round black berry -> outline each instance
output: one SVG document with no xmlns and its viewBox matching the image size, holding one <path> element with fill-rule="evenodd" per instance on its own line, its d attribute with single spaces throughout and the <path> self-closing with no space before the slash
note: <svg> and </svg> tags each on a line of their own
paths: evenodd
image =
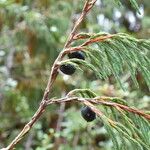
<svg viewBox="0 0 150 150">
<path fill-rule="evenodd" d="M 75 58 L 85 60 L 85 57 L 83 52 L 79 51 L 75 52 L 73 52 L 68 54 L 68 56 L 71 60 L 71 58 Z"/>
<path fill-rule="evenodd" d="M 64 64 L 60 66 L 60 69 L 64 74 L 71 75 L 75 72 L 76 69 L 73 65 L 69 64 Z"/>
<path fill-rule="evenodd" d="M 82 117 L 88 122 L 90 122 L 94 120 L 95 118 L 96 120 L 96 116 L 95 112 L 92 111 L 90 107 L 86 106 L 84 106 L 83 108 L 82 106 L 81 113 Z"/>
</svg>

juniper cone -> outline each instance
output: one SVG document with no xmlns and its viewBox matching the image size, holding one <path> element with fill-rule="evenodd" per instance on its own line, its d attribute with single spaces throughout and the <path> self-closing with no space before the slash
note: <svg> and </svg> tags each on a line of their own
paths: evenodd
<svg viewBox="0 0 150 150">
<path fill-rule="evenodd" d="M 81 114 L 84 119 L 88 122 L 90 122 L 94 120 L 95 118 L 96 120 L 96 116 L 95 112 L 92 111 L 90 107 L 86 106 L 85 106 L 81 108 Z"/>
<path fill-rule="evenodd" d="M 85 60 L 85 57 L 83 52 L 79 51 L 75 52 L 73 52 L 68 54 L 68 57 L 71 58 L 75 58 Z"/>
<path fill-rule="evenodd" d="M 60 66 L 60 69 L 64 74 L 71 75 L 75 72 L 76 69 L 73 65 L 69 64 L 64 64 Z"/>
</svg>

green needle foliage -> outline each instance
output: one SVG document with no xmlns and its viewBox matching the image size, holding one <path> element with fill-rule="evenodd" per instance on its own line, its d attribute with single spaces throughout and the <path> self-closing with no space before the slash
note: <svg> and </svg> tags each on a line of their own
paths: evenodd
<svg viewBox="0 0 150 150">
<path fill-rule="evenodd" d="M 132 79 L 135 85 L 138 87 L 138 83 L 136 79 L 136 76 L 137 72 L 140 72 L 145 80 L 149 88 L 150 86 L 150 60 L 148 59 L 148 55 L 150 51 L 150 40 L 137 39 L 123 33 L 119 33 L 114 35 L 110 38 L 99 42 L 92 43 L 91 45 L 85 46 L 83 50 L 88 59 L 84 60 L 74 59 L 70 59 L 63 62 L 64 63 L 75 63 L 80 68 L 80 70 L 82 65 L 89 69 L 91 69 L 98 78 L 103 79 L 107 79 L 110 75 L 114 75 L 114 76 L 122 88 L 123 88 L 123 84 L 122 84 L 119 76 L 122 74 L 125 74 L 125 66 L 129 71 Z M 98 33 L 93 36 L 90 37 L 91 40 L 98 37 L 101 37 L 106 34 L 102 33 Z"/>
<path fill-rule="evenodd" d="M 148 87 L 150 88 L 150 61 L 148 58 L 150 47 L 150 40 L 136 39 L 127 34 L 121 33 L 116 34 L 112 35 L 105 33 L 90 34 L 82 33 L 78 35 L 88 40 L 84 42 L 89 44 L 83 44 L 83 48 L 82 50 L 86 56 L 85 60 L 76 59 L 76 58 L 66 60 L 61 62 L 61 64 L 70 64 L 74 65 L 78 69 L 83 69 L 82 65 L 87 69 L 92 70 L 96 77 L 102 79 L 107 79 L 110 75 L 114 75 L 115 78 L 122 88 L 124 88 L 120 78 L 120 74 L 125 74 L 125 69 L 127 68 L 134 83 L 138 88 L 138 83 L 136 77 L 136 73 L 141 73 Z M 117 98 L 108 98 L 107 101 L 115 105 L 98 105 L 99 109 L 103 114 L 99 116 L 105 127 L 113 143 L 113 150 L 125 150 L 129 149 L 138 150 L 150 150 L 150 123 L 143 117 L 127 110 L 116 106 L 115 103 L 130 108 L 127 103 L 127 102 L 121 99 Z M 70 92 L 69 92 L 68 96 L 77 96 L 85 98 L 95 98 L 97 95 L 90 90 L 86 89 L 76 89 Z M 135 0 L 130 0 L 130 2 L 135 9 L 138 10 L 138 6 Z M 121 4 L 120 0 L 116 0 L 117 4 Z M 107 36 L 111 37 L 105 39 L 105 41 L 103 37 L 107 37 Z M 100 40 L 93 40 L 99 38 Z"/>
<path fill-rule="evenodd" d="M 93 98 L 97 96 L 95 93 L 88 89 L 76 89 L 71 91 L 66 95 L 71 96 L 75 95 L 73 96 L 79 96 L 89 98 Z"/>
<path fill-rule="evenodd" d="M 106 105 L 98 105 L 99 110 L 104 114 L 100 116 L 101 121 L 103 122 L 106 129 L 113 143 L 113 149 L 116 150 L 125 150 L 129 149 L 138 150 L 149 150 L 150 148 L 150 123 L 145 119 L 141 116 L 135 114 L 124 110 L 118 107 L 114 107 Z M 70 92 L 71 95 L 80 95 L 81 97 L 88 98 L 95 98 L 96 96 L 95 97 L 96 94 L 90 90 L 86 89 L 77 89 Z M 114 103 L 123 105 L 129 107 L 127 103 L 123 100 L 118 98 L 107 98 L 107 102 L 114 104 Z M 99 102 L 101 101 L 100 99 Z"/>
<path fill-rule="evenodd" d="M 138 5 L 136 1 L 137 0 L 129 0 L 133 8 L 137 11 L 139 12 L 137 13 L 140 13 Z M 119 0 L 114 0 L 117 4 L 121 6 L 122 4 L 123 6 L 123 1 Z"/>
<path fill-rule="evenodd" d="M 74 3 L 66 1 L 53 1 L 55 0 L 33 2 L 31 1 L 22 1 L 2 0 L 0 4 L 1 13 L 0 18 L 0 30 L 2 34 L 1 43 L 2 49 L 6 46 L 6 54 L 7 53 L 11 52 L 11 48 L 7 47 L 7 45 L 11 47 L 15 47 L 14 66 L 17 69 L 18 64 L 21 64 L 21 70 L 17 77 L 12 75 L 5 78 L 15 79 L 18 83 L 17 91 L 11 89 L 14 87 L 9 87 L 6 82 L 5 91 L 7 92 L 7 96 L 0 95 L 0 101 L 4 96 L 6 105 L 3 100 L 2 107 L 2 113 L 0 117 L 3 123 L 0 126 L 0 131 L 2 134 L 0 137 L 0 148 L 8 144 L 25 123 L 33 113 L 40 102 L 35 99 L 40 99 L 44 88 L 38 83 L 39 79 L 45 80 L 44 76 L 49 69 L 49 56 L 52 63 L 58 54 L 64 43 L 66 38 L 65 34 L 68 27 L 72 10 L 74 6 Z M 78 59 L 74 58 L 60 61 L 60 64 L 72 64 L 76 69 L 76 71 L 91 70 L 92 72 L 97 78 L 106 80 L 113 75 L 120 86 L 124 89 L 124 85 L 121 77 L 129 72 L 133 82 L 137 88 L 139 86 L 136 77 L 136 75 L 140 73 L 144 79 L 146 84 L 150 89 L 150 40 L 132 38 L 129 34 L 120 33 L 111 35 L 107 33 L 101 32 L 96 34 L 82 33 L 78 34 L 84 39 L 79 39 L 72 44 L 77 47 L 83 46 L 81 50 L 85 56 L 85 60 Z M 108 97 L 104 100 L 113 105 L 106 105 L 100 100 L 95 106 L 98 116 L 100 110 L 103 114 L 96 118 L 105 125 L 104 126 L 112 141 L 114 150 L 150 150 L 150 122 L 141 116 L 116 106 L 119 105 L 132 109 L 125 100 L 114 97 Z M 55 139 L 59 138 L 59 133 L 61 136 L 61 130 L 55 134 L 52 132 L 47 134 L 47 129 L 53 127 L 57 118 L 55 114 L 56 107 L 54 104 L 51 110 L 53 113 L 46 114 L 42 123 L 35 126 L 36 132 L 32 135 L 36 138 L 37 142 L 31 140 L 33 150 L 34 149 L 50 149 L 55 143 Z M 91 137 L 87 138 L 83 133 L 88 131 L 83 131 L 80 122 L 79 117 L 77 114 L 74 118 L 71 116 L 68 123 L 64 118 L 64 124 L 66 124 L 66 128 L 62 128 L 62 130 L 66 129 L 66 136 L 60 140 L 60 148 L 66 144 L 71 145 L 74 137 L 76 138 L 76 132 L 81 132 L 82 135 L 81 144 L 83 139 L 92 139 L 91 146 L 95 139 Z M 95 99 L 99 96 L 89 89 L 74 89 L 68 93 L 68 97 L 76 97 L 96 100 Z M 63 85 L 59 79 L 55 85 L 62 84 L 61 86 L 57 86 L 58 90 L 53 90 L 55 95 L 56 94 L 64 95 L 66 91 Z M 140 13 L 136 0 L 128 0 L 134 9 L 134 13 Z M 95 14 L 89 22 L 81 24 L 84 31 L 97 16 Z M 79 8 L 75 8 L 75 12 L 73 20 L 80 14 L 81 5 Z M 127 1 L 123 0 L 113 0 L 122 7 Z M 75 115 L 76 109 L 73 109 L 73 113 L 71 113 L 66 109 L 70 115 Z M 89 31 L 97 32 L 96 28 L 92 27 Z M 76 147 L 80 149 L 80 142 L 76 143 Z M 88 44 L 83 45 L 80 43 L 89 41 Z M 4 68 L 0 67 L 0 72 L 4 72 Z M 19 57 L 20 51 L 21 51 L 23 58 Z M 0 61 L 1 65 L 6 61 Z M 79 1 L 76 5 L 84 2 Z M 42 3 L 47 5 L 41 7 Z M 10 124 L 8 118 L 13 122 Z M 83 142 L 84 146 L 89 144 Z M 104 40 L 94 40 L 98 38 Z M 4 90 L 3 85 L 0 90 Z M 37 147 L 42 144 L 42 148 Z M 31 48 L 31 57 L 29 52 Z M 42 55 L 42 59 L 38 57 Z M 33 98 L 33 102 L 29 100 Z M 23 104 L 21 108 L 19 104 Z M 21 75 L 21 78 L 16 78 Z M 35 77 L 32 80 L 31 76 Z M 98 26 L 98 33 L 99 31 L 99 24 Z M 1 59 L 3 56 L 1 52 Z M 48 68 L 47 71 L 43 69 Z M 108 36 L 110 38 L 104 38 Z M 15 65 L 15 59 L 17 63 Z M 96 130 L 91 132 L 97 132 Z"/>
</svg>

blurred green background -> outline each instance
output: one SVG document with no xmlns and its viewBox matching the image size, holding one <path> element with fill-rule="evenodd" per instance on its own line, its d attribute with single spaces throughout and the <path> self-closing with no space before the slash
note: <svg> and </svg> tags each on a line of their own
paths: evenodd
<svg viewBox="0 0 150 150">
<path fill-rule="evenodd" d="M 9 144 L 29 120 L 37 109 L 41 100 L 49 75 L 52 64 L 61 50 L 72 27 L 75 21 L 80 15 L 84 1 L 80 0 L 6 0 L 0 0 L 0 122 L 0 148 L 1 148 Z M 73 103 L 66 104 L 49 106 L 44 114 L 25 138 L 16 147 L 17 150 L 46 150 L 50 149 L 69 150 L 73 149 L 78 150 L 111 150 L 112 144 L 102 124 L 98 119 L 91 123 L 86 123 L 81 117 L 80 112 L 81 104 Z M 125 32 L 139 38 L 150 38 L 150 4 L 149 0 L 138 0 L 141 13 L 140 15 L 133 9 L 128 1 L 122 0 L 124 5 L 123 6 L 119 6 L 110 0 L 98 0 L 96 4 L 83 22 L 80 27 L 80 32 L 98 32 L 102 31 L 112 33 Z M 130 105 L 133 105 L 141 109 L 145 109 L 149 110 L 150 98 L 149 91 L 140 74 L 137 74 L 137 78 L 140 86 L 139 90 L 134 86 L 128 72 L 125 67 L 125 72 L 121 79 L 127 91 L 123 91 L 116 83 L 113 77 L 110 76 L 109 80 L 106 81 L 94 79 L 92 74 L 78 72 L 74 75 L 70 77 L 60 74 L 59 75 L 54 85 L 51 95 L 53 97 L 62 97 L 69 91 L 75 88 L 90 88 L 98 94 L 104 96 L 118 96 L 127 100 Z"/>
</svg>

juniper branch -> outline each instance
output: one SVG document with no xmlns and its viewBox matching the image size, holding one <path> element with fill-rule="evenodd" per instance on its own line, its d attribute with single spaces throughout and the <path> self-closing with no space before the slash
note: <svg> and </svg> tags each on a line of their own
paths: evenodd
<svg viewBox="0 0 150 150">
<path fill-rule="evenodd" d="M 120 109 L 143 117 L 148 120 L 150 120 L 150 115 L 140 110 L 133 108 L 130 107 L 126 105 L 111 101 L 111 98 L 103 97 L 86 98 L 72 97 L 66 97 L 58 99 L 49 99 L 49 97 L 51 90 L 53 84 L 58 74 L 59 65 L 64 62 L 70 62 L 67 60 L 63 61 L 63 57 L 68 53 L 72 52 L 73 51 L 78 51 L 82 49 L 89 50 L 87 47 L 91 44 L 101 42 L 103 47 L 113 50 L 112 47 L 108 47 L 107 43 L 104 42 L 106 41 L 114 38 L 116 43 L 117 40 L 118 45 L 116 46 L 113 42 L 115 41 L 111 41 L 112 46 L 118 49 L 119 45 L 120 46 L 125 50 L 124 45 L 125 44 L 129 47 L 134 48 L 135 52 L 137 50 L 136 46 L 136 44 L 144 41 L 140 40 L 142 41 L 126 36 L 128 35 L 118 34 L 111 35 L 109 34 L 104 34 L 104 33 L 99 35 L 89 34 L 82 35 L 80 34 L 76 34 L 78 28 L 80 24 L 84 18 L 91 9 L 97 0 L 86 0 L 81 14 L 79 18 L 76 22 L 65 44 L 63 49 L 58 56 L 55 61 L 51 69 L 50 75 L 42 100 L 38 109 L 30 121 L 25 125 L 23 129 L 18 135 L 7 147 L 2 149 L 3 150 L 9 150 L 13 149 L 18 142 L 24 137 L 24 135 L 28 133 L 34 124 L 40 117 L 44 112 L 47 106 L 54 103 L 59 103 L 73 101 L 78 101 L 83 103 L 91 108 L 99 117 L 104 118 L 113 126 L 115 126 L 116 122 L 108 118 L 99 110 L 94 106 L 94 104 L 99 105 L 103 105 L 107 106 L 112 107 L 119 110 Z M 147 65 L 149 62 L 146 57 L 138 56 L 138 54 L 135 54 L 135 55 L 131 52 L 136 59 L 136 60 L 139 64 L 138 60 L 142 61 L 144 66 L 140 66 L 141 71 L 143 72 L 146 77 L 147 81 L 149 81 L 150 79 L 146 70 L 144 69 L 149 65 Z M 80 39 L 85 39 L 87 40 L 80 45 L 75 47 L 71 47 L 71 43 L 75 40 L 79 40 Z M 149 48 L 148 44 L 145 42 L 142 48 Z M 116 69 L 111 63 L 110 65 L 112 66 L 116 76 L 118 75 L 115 69 Z M 72 63 L 79 63 L 79 61 L 75 60 L 72 59 Z M 138 8 L 137 7 L 134 2 L 136 1 L 132 0 L 131 0 L 132 4 L 134 4 L 136 8 Z M 85 64 L 86 66 L 86 62 L 82 61 L 80 61 L 81 64 Z M 131 66 L 130 71 L 134 71 L 134 70 Z M 130 40 L 132 42 L 130 47 L 129 43 L 130 42 Z M 88 66 L 92 68 L 92 65 L 88 65 Z M 118 37 L 122 39 L 124 40 L 122 40 L 118 39 Z M 119 69 L 121 68 L 119 63 Z M 120 131 L 120 128 L 116 128 L 119 129 Z M 128 136 L 127 134 L 124 135 Z M 109 56 L 112 54 L 108 55 Z"/>
<path fill-rule="evenodd" d="M 86 103 L 87 101 L 94 104 L 104 105 L 112 107 L 115 107 L 117 109 L 119 108 L 127 112 L 132 112 L 130 113 L 136 114 L 143 117 L 148 120 L 150 121 L 150 114 L 148 114 L 141 110 L 139 110 L 135 108 L 130 107 L 122 104 L 114 103 L 116 102 L 111 102 L 112 98 L 108 97 L 103 97 L 87 98 L 71 97 L 63 97 L 65 98 L 55 99 L 51 100 L 53 99 L 51 99 L 47 101 L 47 105 L 49 105 L 53 103 L 60 103 L 74 101 L 78 101 L 82 103 Z"/>
<path fill-rule="evenodd" d="M 15 146 L 29 131 L 32 127 L 34 123 L 38 120 L 45 110 L 47 105 L 46 105 L 51 89 L 54 82 L 58 74 L 58 69 L 59 67 L 58 62 L 60 62 L 65 54 L 64 52 L 65 48 L 67 48 L 71 43 L 72 42 L 76 32 L 80 24 L 86 15 L 90 10 L 93 6 L 97 0 L 86 0 L 86 1 L 83 8 L 82 12 L 80 16 L 76 22 L 67 40 L 63 49 L 58 56 L 55 61 L 51 69 L 50 76 L 45 90 L 44 93 L 42 100 L 38 109 L 35 113 L 31 120 L 27 123 L 18 135 L 7 147 L 2 149 L 3 150 L 12 150 Z"/>
</svg>

